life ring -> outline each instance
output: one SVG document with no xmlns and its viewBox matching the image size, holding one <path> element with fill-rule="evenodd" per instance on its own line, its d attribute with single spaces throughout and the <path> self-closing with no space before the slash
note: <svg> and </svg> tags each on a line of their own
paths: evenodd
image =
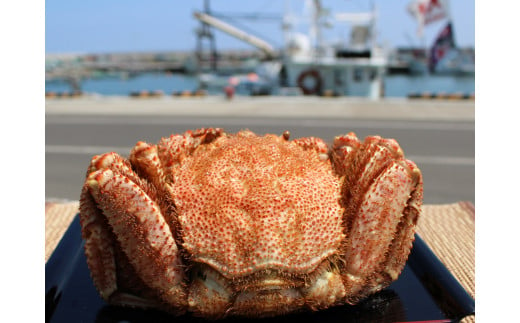
<svg viewBox="0 0 520 323">
<path fill-rule="evenodd" d="M 322 83 L 322 79 L 318 71 L 316 70 L 310 69 L 312 70 L 307 70 L 301 73 L 298 77 L 297 81 L 298 87 L 302 90 L 305 95 L 308 95 L 317 93 L 321 92 Z M 304 83 L 305 79 L 310 78 L 314 79 L 314 86 L 310 87 L 306 86 Z"/>
</svg>

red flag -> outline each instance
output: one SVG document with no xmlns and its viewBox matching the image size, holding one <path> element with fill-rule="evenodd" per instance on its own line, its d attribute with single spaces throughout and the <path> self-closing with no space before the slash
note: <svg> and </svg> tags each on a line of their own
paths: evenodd
<svg viewBox="0 0 520 323">
<path fill-rule="evenodd" d="M 435 21 L 450 17 L 449 16 L 449 11 L 448 4 L 447 0 L 413 0 L 408 6 L 408 12 L 418 20 L 419 26 L 418 32 L 421 36 L 423 27 Z"/>
</svg>

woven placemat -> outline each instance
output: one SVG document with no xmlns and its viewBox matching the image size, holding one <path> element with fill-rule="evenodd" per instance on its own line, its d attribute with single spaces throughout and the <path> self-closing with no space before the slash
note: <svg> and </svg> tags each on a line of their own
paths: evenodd
<svg viewBox="0 0 520 323">
<path fill-rule="evenodd" d="M 424 212 L 418 223 L 417 232 L 439 259 L 472 297 L 475 298 L 475 209 L 473 204 L 469 202 L 458 202 L 458 203 L 438 205 L 423 205 Z M 474 322 L 474 315 L 463 319 L 461 322 Z"/>
<path fill-rule="evenodd" d="M 79 205 L 79 201 L 73 201 L 69 202 L 45 202 L 45 259 L 46 263 L 49 258 L 72 221 L 74 217 L 78 212 Z"/>
<path fill-rule="evenodd" d="M 445 205 L 424 205 L 424 216 L 419 219 L 417 231 L 430 248 L 457 279 L 473 298 L 475 297 L 475 230 L 474 209 L 471 203 L 465 202 Z"/>
<path fill-rule="evenodd" d="M 417 232 L 431 249 L 472 297 L 475 298 L 475 210 L 473 204 L 466 202 L 458 202 L 458 203 L 438 205 L 424 205 L 424 215 L 419 219 Z M 45 235 L 46 239 L 45 254 L 45 261 L 47 261 L 76 214 L 78 213 L 79 201 L 69 202 L 47 202 L 45 208 Z M 461 322 L 474 322 L 474 316 L 466 318 Z"/>
</svg>

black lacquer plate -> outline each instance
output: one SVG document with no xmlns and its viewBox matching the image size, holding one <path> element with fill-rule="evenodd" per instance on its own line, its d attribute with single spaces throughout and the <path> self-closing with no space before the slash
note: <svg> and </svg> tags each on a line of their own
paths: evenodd
<svg viewBox="0 0 520 323">
<path fill-rule="evenodd" d="M 347 305 L 334 307 L 321 312 L 308 312 L 254 321 L 284 322 L 288 320 L 307 322 L 456 322 L 468 315 L 474 314 L 475 305 L 474 301 L 426 245 L 418 235 L 407 264 L 398 280 L 382 291 L 354 306 Z M 77 215 L 52 255 L 46 264 L 46 322 L 171 322 L 204 321 L 189 315 L 174 317 L 160 311 L 133 309 L 107 305 L 100 297 L 92 283 L 83 250 L 79 218 Z M 222 321 L 241 321 L 238 319 L 230 319 Z"/>
</svg>

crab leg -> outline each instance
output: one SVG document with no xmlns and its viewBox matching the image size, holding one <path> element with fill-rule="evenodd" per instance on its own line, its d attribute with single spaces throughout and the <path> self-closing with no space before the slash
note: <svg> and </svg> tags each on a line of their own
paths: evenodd
<svg viewBox="0 0 520 323">
<path fill-rule="evenodd" d="M 421 213 L 423 188 L 422 177 L 420 172 L 416 165 L 407 159 L 406 163 L 407 163 L 416 184 L 415 190 L 411 194 L 406 206 L 403 211 L 403 217 L 398 227 L 387 257 L 387 262 L 385 265 L 386 271 L 394 281 L 403 269 L 414 240 L 415 226 Z"/>
<path fill-rule="evenodd" d="M 169 227 L 164 218 L 157 203 L 152 200 L 142 187 L 147 187 L 131 169 L 124 159 L 112 153 L 93 160 L 84 188 L 84 208 L 80 211 L 88 219 L 93 218 L 91 210 L 98 210 L 96 219 L 101 218 L 105 221 L 104 231 L 111 229 L 121 248 L 139 278 L 152 290 L 156 290 L 159 298 L 180 312 L 185 308 L 186 298 L 183 285 L 184 275 L 183 268 L 176 244 Z M 97 287 L 109 291 L 113 290 L 114 284 L 110 285 L 111 290 L 96 282 L 102 280 L 95 272 L 95 268 L 100 267 L 98 258 L 94 257 L 94 252 L 89 248 L 86 253 L 89 260 L 89 267 L 94 268 L 93 275 Z M 109 248 L 103 253 L 103 259 L 111 257 L 115 252 Z M 116 270 L 106 270 L 112 275 Z M 107 237 L 102 237 L 103 242 L 107 243 Z M 86 245 L 90 245 L 87 238 Z"/>
<path fill-rule="evenodd" d="M 107 302 L 111 295 L 117 290 L 116 275 L 116 266 L 112 241 L 112 235 L 104 217 L 101 212 L 97 207 L 90 193 L 87 185 L 83 185 L 80 201 L 80 220 L 82 228 L 82 235 L 85 242 L 84 247 L 88 266 L 90 270 L 92 279 L 102 298 Z"/>
<path fill-rule="evenodd" d="M 397 278 L 407 259 L 414 238 L 414 225 L 420 212 L 422 185 L 421 173 L 413 163 L 404 159 L 404 154 L 395 140 L 378 137 L 368 137 L 363 144 L 352 133 L 345 136 L 336 138 L 333 149 L 334 166 L 338 173 L 345 176 L 342 190 L 345 209 L 344 220 L 348 239 L 345 245 L 345 271 L 343 275 L 348 297 L 347 302 L 355 303 L 359 298 L 383 288 Z"/>
<path fill-rule="evenodd" d="M 109 301 L 109 299 L 117 289 L 116 264 L 114 247 L 113 242 L 114 237 L 103 214 L 96 204 L 90 192 L 89 187 L 86 182 L 82 189 L 80 200 L 80 220 L 82 228 L 82 235 L 85 242 L 84 247 L 88 264 L 94 284 L 97 288 L 105 301 Z M 87 177 L 92 173 L 100 169 L 111 167 L 125 173 L 131 173 L 129 165 L 125 163 L 124 159 L 114 153 L 109 153 L 102 155 L 98 155 L 93 157 L 87 171 Z"/>
</svg>

